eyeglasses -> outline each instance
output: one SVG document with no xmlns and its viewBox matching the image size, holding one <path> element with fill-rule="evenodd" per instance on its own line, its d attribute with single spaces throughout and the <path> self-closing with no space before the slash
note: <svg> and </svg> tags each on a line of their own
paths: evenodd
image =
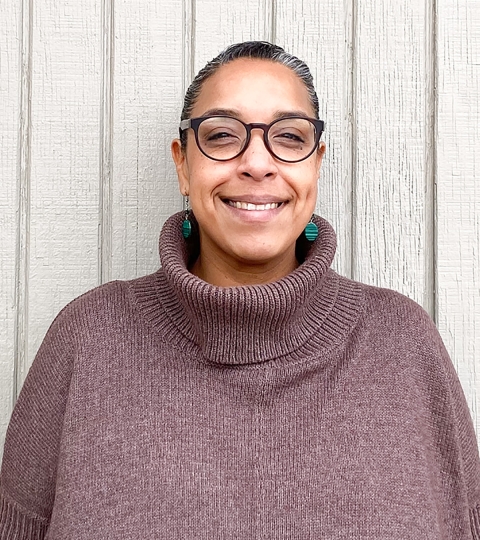
<svg viewBox="0 0 480 540">
<path fill-rule="evenodd" d="M 236 118 L 225 116 L 208 116 L 182 120 L 180 124 L 180 134 L 189 128 L 194 129 L 196 143 L 201 152 L 207 157 L 216 161 L 226 161 L 234 159 L 242 154 L 249 145 L 252 129 L 263 129 L 263 138 L 265 146 L 272 156 L 283 162 L 294 163 L 307 159 L 317 148 L 324 129 L 324 121 L 311 118 L 295 116 L 281 118 L 268 124 L 260 123 L 251 123 L 247 124 Z"/>
</svg>

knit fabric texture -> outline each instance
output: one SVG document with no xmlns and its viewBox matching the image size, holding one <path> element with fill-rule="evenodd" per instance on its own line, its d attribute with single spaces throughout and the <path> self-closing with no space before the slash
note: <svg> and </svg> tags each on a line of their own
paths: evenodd
<svg viewBox="0 0 480 540">
<path fill-rule="evenodd" d="M 418 304 L 395 292 L 360 284 L 337 275 L 330 267 L 336 244 L 334 231 L 325 220 L 315 217 L 320 236 L 302 255 L 306 260 L 289 276 L 267 285 L 221 288 L 203 282 L 187 270 L 192 247 L 181 237 L 182 215 L 177 213 L 166 222 L 160 237 L 161 270 L 133 281 L 108 283 L 76 299 L 63 310 L 50 327 L 26 379 L 8 429 L 0 478 L 0 540 L 244 540 L 259 539 L 270 540 L 480 540 L 480 460 L 472 421 L 456 372 L 432 321 Z"/>
</svg>

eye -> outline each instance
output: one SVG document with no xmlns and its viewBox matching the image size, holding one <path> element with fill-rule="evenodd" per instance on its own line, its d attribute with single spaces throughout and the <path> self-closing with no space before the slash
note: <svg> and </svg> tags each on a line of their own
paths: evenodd
<svg viewBox="0 0 480 540">
<path fill-rule="evenodd" d="M 308 119 L 299 117 L 293 117 L 280 120 L 272 124 L 269 135 L 273 144 L 275 144 L 290 148 L 299 148 L 304 146 L 302 145 L 310 145 L 314 140 L 315 135 L 314 126 Z"/>
<path fill-rule="evenodd" d="M 220 132 L 210 133 L 207 138 L 208 141 L 212 141 L 234 137 L 238 136 L 237 135 L 224 131 L 218 131 Z"/>
<path fill-rule="evenodd" d="M 290 132 L 286 132 L 275 135 L 276 139 L 278 137 L 294 141 L 300 142 L 304 142 L 304 139 L 299 135 L 295 133 Z"/>
<path fill-rule="evenodd" d="M 200 134 L 200 144 L 206 149 L 215 149 L 231 147 L 238 148 L 241 144 L 241 138 L 238 133 L 237 133 L 229 127 L 225 126 L 218 126 L 211 129 L 207 130 Z"/>
<path fill-rule="evenodd" d="M 291 148 L 300 146 L 305 144 L 305 137 L 298 129 L 286 127 L 271 134 L 270 139 L 272 144 Z"/>
</svg>

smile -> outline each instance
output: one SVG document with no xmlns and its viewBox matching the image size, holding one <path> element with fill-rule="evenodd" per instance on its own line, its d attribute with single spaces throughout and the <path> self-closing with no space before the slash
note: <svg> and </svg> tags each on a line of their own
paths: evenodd
<svg viewBox="0 0 480 540">
<path fill-rule="evenodd" d="M 248 202 L 232 201 L 228 199 L 227 204 L 235 208 L 244 210 L 253 211 L 262 211 L 274 209 L 278 208 L 283 203 L 279 202 L 275 202 L 263 204 L 256 204 Z"/>
</svg>

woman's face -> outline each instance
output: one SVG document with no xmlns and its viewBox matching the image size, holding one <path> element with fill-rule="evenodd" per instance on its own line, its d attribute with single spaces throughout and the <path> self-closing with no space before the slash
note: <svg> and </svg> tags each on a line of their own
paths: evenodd
<svg viewBox="0 0 480 540">
<path fill-rule="evenodd" d="M 179 140 L 172 142 L 172 153 L 176 164 L 181 193 L 189 195 L 191 207 L 199 224 L 201 248 L 200 257 L 225 262 L 235 268 L 283 264 L 287 261 L 295 262 L 295 242 L 312 216 L 317 196 L 317 181 L 324 150 L 324 143 L 306 160 L 296 163 L 288 163 L 278 160 L 269 153 L 263 142 L 263 131 L 257 128 L 252 131 L 250 144 L 242 154 L 233 160 L 222 162 L 212 160 L 201 153 L 196 144 L 193 130 L 189 128 L 186 150 L 182 151 Z M 302 81 L 289 68 L 270 61 L 254 59 L 237 59 L 219 69 L 215 74 L 205 81 L 192 113 L 192 118 L 214 114 L 220 110 L 247 123 L 263 123 L 268 124 L 282 115 L 291 114 L 314 116 L 307 90 Z M 238 208 L 239 203 L 250 203 L 252 209 Z M 257 205 L 269 205 L 261 209 Z"/>
</svg>

